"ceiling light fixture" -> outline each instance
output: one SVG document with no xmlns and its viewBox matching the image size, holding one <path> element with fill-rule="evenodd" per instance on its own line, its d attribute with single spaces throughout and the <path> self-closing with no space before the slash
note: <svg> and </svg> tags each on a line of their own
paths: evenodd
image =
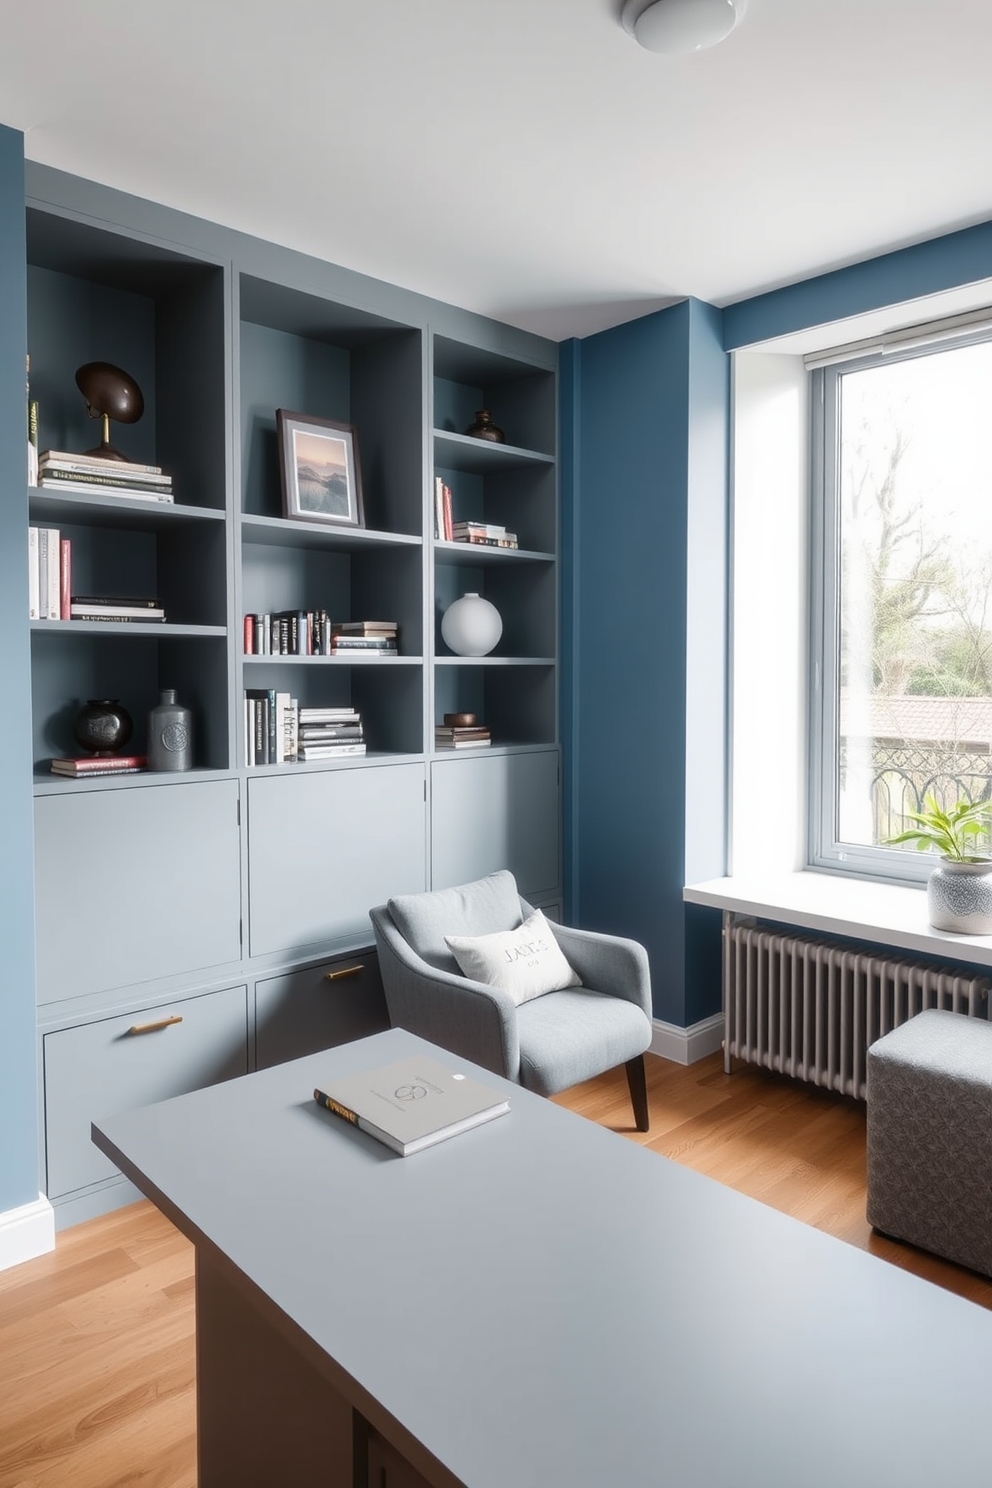
<svg viewBox="0 0 992 1488">
<path fill-rule="evenodd" d="M 625 0 L 621 16 L 622 25 L 643 47 L 654 52 L 668 54 L 687 54 L 713 46 L 728 36 L 742 18 L 746 10 L 747 0 Z"/>
</svg>

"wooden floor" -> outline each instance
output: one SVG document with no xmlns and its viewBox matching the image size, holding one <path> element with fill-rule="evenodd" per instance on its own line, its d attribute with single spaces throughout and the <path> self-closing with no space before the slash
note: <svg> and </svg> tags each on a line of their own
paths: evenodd
<svg viewBox="0 0 992 1488">
<path fill-rule="evenodd" d="M 144 1202 L 60 1233 L 55 1253 L 0 1273 L 0 1488 L 195 1488 L 193 1288 L 192 1249 L 151 1205 Z M 560 1103 L 663 1154 L 983 1305 L 992 1308 L 992 1281 L 872 1234 L 864 1219 L 865 1115 L 861 1105 L 749 1069 L 725 1077 L 719 1055 L 687 1068 L 648 1059 L 652 1130 L 643 1135 L 634 1132 L 623 1072 L 609 1074 L 558 1097 Z"/>
</svg>

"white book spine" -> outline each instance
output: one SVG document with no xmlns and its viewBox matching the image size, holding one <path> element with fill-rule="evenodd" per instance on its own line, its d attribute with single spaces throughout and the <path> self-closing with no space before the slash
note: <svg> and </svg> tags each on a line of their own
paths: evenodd
<svg viewBox="0 0 992 1488">
<path fill-rule="evenodd" d="M 40 575 L 39 552 L 39 529 L 31 525 L 28 530 L 28 576 L 29 598 L 29 619 L 34 620 L 40 619 Z"/>
<path fill-rule="evenodd" d="M 46 618 L 57 621 L 60 617 L 61 605 L 61 538 L 60 529 L 48 528 L 48 554 L 47 591 L 45 607 Z"/>
</svg>

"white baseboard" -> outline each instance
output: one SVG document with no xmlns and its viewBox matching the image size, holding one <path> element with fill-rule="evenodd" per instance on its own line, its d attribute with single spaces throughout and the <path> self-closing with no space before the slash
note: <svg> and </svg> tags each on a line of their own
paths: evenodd
<svg viewBox="0 0 992 1488">
<path fill-rule="evenodd" d="M 55 1246 L 54 1210 L 47 1197 L 40 1195 L 37 1200 L 4 1212 L 0 1212 L 0 1271 L 54 1250 Z"/>
<path fill-rule="evenodd" d="M 653 1019 L 653 1036 L 649 1051 L 678 1064 L 689 1065 L 722 1048 L 724 1025 L 723 1013 L 718 1013 L 685 1029 L 657 1019 Z"/>
</svg>

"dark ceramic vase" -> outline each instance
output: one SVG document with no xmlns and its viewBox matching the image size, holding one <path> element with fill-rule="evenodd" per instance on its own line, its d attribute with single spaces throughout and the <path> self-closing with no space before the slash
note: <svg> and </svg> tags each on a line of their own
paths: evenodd
<svg viewBox="0 0 992 1488">
<path fill-rule="evenodd" d="M 133 729 L 133 722 L 127 710 L 115 699 L 94 700 L 90 699 L 79 711 L 73 725 L 73 734 L 80 747 L 98 757 L 113 756 L 130 740 Z"/>
<path fill-rule="evenodd" d="M 476 422 L 467 428 L 465 432 L 469 436 L 493 442 L 504 442 L 505 436 L 503 430 L 493 423 L 491 412 L 485 408 L 476 412 Z"/>
</svg>

